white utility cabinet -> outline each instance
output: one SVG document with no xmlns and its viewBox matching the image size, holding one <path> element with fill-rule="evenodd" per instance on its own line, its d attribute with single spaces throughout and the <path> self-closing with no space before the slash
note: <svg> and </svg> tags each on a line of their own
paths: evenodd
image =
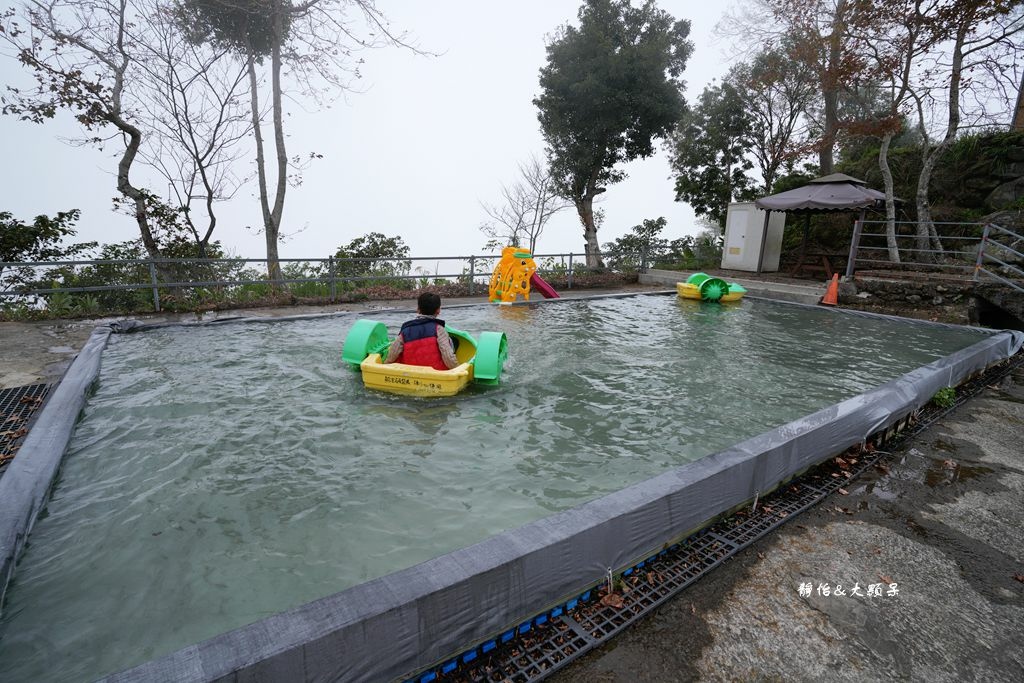
<svg viewBox="0 0 1024 683">
<path fill-rule="evenodd" d="M 756 208 L 754 202 L 731 203 L 728 207 L 721 267 L 725 269 L 748 271 L 757 271 L 764 231 L 765 211 Z M 770 214 L 761 270 L 766 273 L 778 271 L 786 213 L 772 211 Z"/>
</svg>

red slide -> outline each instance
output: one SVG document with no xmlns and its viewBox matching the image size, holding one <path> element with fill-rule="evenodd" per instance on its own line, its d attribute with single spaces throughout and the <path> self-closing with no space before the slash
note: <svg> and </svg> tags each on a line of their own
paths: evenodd
<svg viewBox="0 0 1024 683">
<path fill-rule="evenodd" d="M 559 294 L 544 280 L 536 273 L 532 273 L 530 281 L 531 287 L 536 289 L 546 298 L 560 298 Z"/>
</svg>

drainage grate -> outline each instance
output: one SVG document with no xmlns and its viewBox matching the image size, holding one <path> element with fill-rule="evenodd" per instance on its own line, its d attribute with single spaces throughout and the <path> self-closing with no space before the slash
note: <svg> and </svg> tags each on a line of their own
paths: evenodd
<svg viewBox="0 0 1024 683">
<path fill-rule="evenodd" d="M 609 596 L 606 582 L 446 662 L 418 674 L 407 683 L 428 683 L 432 681 L 532 683 L 543 679 L 604 642 L 669 599 L 727 559 L 803 511 L 816 504 L 889 456 L 887 452 L 875 450 L 875 446 L 894 449 L 1024 363 L 1024 351 L 956 388 L 955 404 L 943 409 L 933 403 L 878 435 L 873 446 L 857 447 L 814 468 L 745 509 L 657 553 L 625 571 L 615 580 L 616 592 Z"/>
<path fill-rule="evenodd" d="M 30 425 L 33 413 L 42 405 L 50 386 L 46 384 L 36 384 L 8 389 L 0 390 L 0 474 L 14 457 Z"/>
</svg>

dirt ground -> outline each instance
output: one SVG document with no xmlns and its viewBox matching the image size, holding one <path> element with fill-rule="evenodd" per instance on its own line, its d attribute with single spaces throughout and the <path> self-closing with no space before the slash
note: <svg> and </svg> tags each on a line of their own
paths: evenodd
<svg viewBox="0 0 1024 683">
<path fill-rule="evenodd" d="M 1019 443 L 1024 430 L 1024 368 L 1020 370 L 928 429 L 896 455 L 889 469 L 863 476 L 845 497 L 834 496 L 741 553 L 602 648 L 555 675 L 555 681 L 655 681 L 818 680 L 1024 681 L 1024 452 Z M 57 379 L 100 320 L 0 324 L 0 388 Z M 409 307 L 409 301 L 308 308 L 261 309 L 207 314 L 203 320 L 239 315 L 277 316 L 342 310 L 363 311 Z M 863 586 L 880 582 L 898 584 L 898 595 L 874 597 L 799 595 L 800 584 Z M 934 311 L 880 311 L 933 319 Z M 147 316 L 147 320 L 197 320 L 192 316 Z M 664 286 L 634 286 L 623 291 L 664 291 Z M 448 306 L 482 299 L 446 301 Z M 598 292 L 571 292 L 574 297 Z"/>
</svg>

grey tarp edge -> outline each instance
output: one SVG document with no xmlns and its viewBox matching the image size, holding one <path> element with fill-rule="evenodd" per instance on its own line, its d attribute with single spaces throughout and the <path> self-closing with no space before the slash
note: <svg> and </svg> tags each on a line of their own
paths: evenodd
<svg viewBox="0 0 1024 683">
<path fill-rule="evenodd" d="M 135 332 L 172 327 L 213 326 L 229 323 L 273 323 L 352 316 L 357 317 L 366 317 L 379 313 L 396 314 L 414 314 L 417 309 L 405 307 L 389 307 L 374 310 L 360 311 L 337 311 L 279 316 L 230 316 L 207 321 L 165 321 L 150 323 L 134 320 L 123 320 L 113 324 L 116 332 Z M 624 298 L 642 295 L 661 295 L 676 294 L 676 290 L 656 290 L 652 291 L 602 294 L 579 297 L 564 297 L 553 299 L 535 299 L 531 301 L 519 301 L 499 304 L 503 306 L 527 306 L 537 304 L 555 304 L 603 299 Z M 483 301 L 444 305 L 445 310 L 482 306 L 491 306 L 491 302 Z"/>
<path fill-rule="evenodd" d="M 109 677 L 108 681 L 237 680 L 381 681 L 407 676 L 489 638 L 601 581 L 607 569 L 624 569 L 699 526 L 815 464 L 860 442 L 923 405 L 941 388 L 954 385 L 1021 350 L 1024 333 L 1002 331 L 867 392 L 640 483 L 428 561 L 270 617 Z"/>
<path fill-rule="evenodd" d="M 50 488 L 59 469 L 78 416 L 85 403 L 86 397 L 98 374 L 103 350 L 111 332 L 110 326 L 100 326 L 95 329 L 50 396 L 14 459 L 0 479 L 0 605 L 13 574 L 19 555 L 40 511 L 44 508 Z"/>
<path fill-rule="evenodd" d="M 415 314 L 415 308 L 383 308 L 371 311 L 341 311 L 273 317 L 269 316 L 232 316 L 209 321 L 169 321 L 146 323 L 136 320 L 123 320 L 111 324 L 115 332 L 135 332 L 174 327 L 212 326 L 233 323 L 271 323 L 344 317 L 368 317 L 379 313 L 394 314 Z M 811 308 L 822 311 L 826 310 L 838 315 L 848 315 L 896 321 L 905 324 L 966 330 L 987 334 L 998 331 L 986 328 L 910 318 L 880 313 L 842 308 L 823 307 L 819 305 L 777 299 L 747 294 L 746 299 L 781 305 Z M 557 305 L 583 301 L 626 298 L 638 296 L 677 296 L 676 289 L 604 294 L 583 297 L 516 301 L 502 306 L 527 306 L 539 304 Z M 488 302 L 456 304 L 445 306 L 445 310 L 492 305 Z M 710 303 L 706 305 L 722 305 Z"/>
</svg>

